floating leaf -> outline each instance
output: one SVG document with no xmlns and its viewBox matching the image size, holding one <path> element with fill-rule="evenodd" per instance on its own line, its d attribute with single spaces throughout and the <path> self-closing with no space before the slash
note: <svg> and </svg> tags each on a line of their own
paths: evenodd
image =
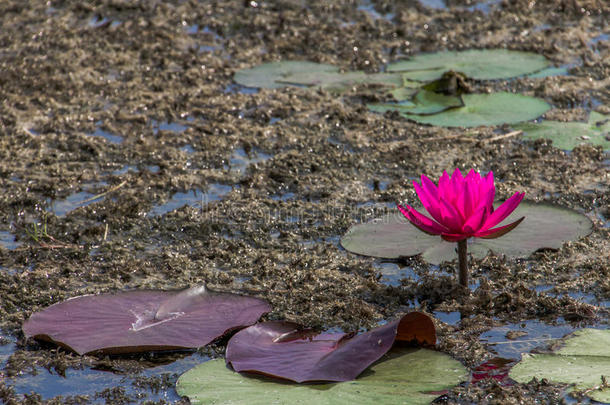
<svg viewBox="0 0 610 405">
<path fill-rule="evenodd" d="M 91 353 L 118 353 L 195 348 L 205 345 L 229 332 L 255 323 L 261 315 L 271 310 L 270 305 L 261 299 L 230 294 L 212 292 L 204 287 L 194 287 L 180 291 L 132 291 L 115 294 L 79 296 L 53 305 L 40 312 L 35 313 L 25 322 L 23 329 L 25 336 L 56 343 L 80 354 Z"/>
<path fill-rule="evenodd" d="M 463 127 L 490 126 L 508 123 L 515 123 L 535 119 L 550 109 L 549 103 L 537 98 L 505 92 L 487 94 L 466 94 L 461 96 L 465 107 L 451 109 L 432 115 L 400 114 L 409 119 L 420 123 L 446 127 Z"/>
<path fill-rule="evenodd" d="M 425 349 L 392 349 L 392 350 L 355 380 L 347 382 L 319 384 L 298 384 L 283 382 L 262 376 L 246 376 L 229 370 L 221 359 L 206 362 L 190 370 L 178 379 L 176 389 L 179 395 L 188 397 L 192 404 L 208 404 L 212 403 L 237 405 L 300 404 L 334 405 L 353 404 L 365 405 L 406 404 L 415 405 L 428 404 L 443 391 L 451 388 L 468 377 L 468 372 L 460 363 L 443 353 Z"/>
<path fill-rule="evenodd" d="M 542 78 L 556 76 L 562 76 L 567 75 L 569 74 L 568 69 L 567 67 L 549 67 L 543 70 L 527 75 L 528 78 Z"/>
<path fill-rule="evenodd" d="M 362 71 L 354 71 L 342 73 L 336 72 L 325 72 L 307 71 L 289 75 L 277 80 L 281 83 L 301 85 L 317 87 L 330 91 L 339 93 L 344 92 L 357 85 L 373 85 L 383 87 L 395 88 L 403 86 L 403 79 L 401 74 L 393 73 L 378 73 L 368 74 Z"/>
<path fill-rule="evenodd" d="M 395 100 L 401 102 L 406 100 L 410 100 L 417 92 L 419 88 L 409 87 L 403 87 L 405 86 L 394 89 L 393 89 L 388 92 L 394 99 Z"/>
<path fill-rule="evenodd" d="M 254 325 L 239 332 L 229 340 L 226 352 L 226 359 L 235 371 L 257 373 L 298 382 L 327 381 L 347 381 L 355 379 L 360 373 L 387 352 L 396 341 L 414 341 L 434 346 L 436 340 L 435 329 L 432 321 L 427 315 L 417 312 L 406 314 L 400 319 L 362 334 L 357 335 L 342 333 L 328 333 L 318 334 L 290 322 L 267 322 Z"/>
<path fill-rule="evenodd" d="M 277 88 L 284 87 L 288 84 L 277 82 L 288 76 L 300 73 L 314 73 L 337 72 L 339 69 L 335 66 L 305 61 L 282 61 L 280 62 L 273 62 L 260 65 L 250 68 L 237 71 L 234 76 L 234 81 L 242 86 L 261 88 Z"/>
<path fill-rule="evenodd" d="M 523 222 L 513 230 L 500 238 L 494 239 L 471 238 L 468 242 L 468 252 L 477 258 L 485 257 L 490 250 L 511 258 L 524 257 L 541 248 L 558 249 L 564 242 L 588 235 L 592 230 L 592 223 L 588 218 L 570 209 L 542 203 L 538 204 L 522 202 L 512 214 L 498 226 L 510 223 L 525 215 Z M 368 223 L 355 225 L 351 227 L 341 240 L 341 245 L 350 252 L 367 256 L 392 259 L 423 254 L 423 258 L 433 264 L 439 264 L 444 261 L 449 261 L 457 258 L 456 244 L 444 241 L 440 237 L 425 234 L 414 226 L 398 211 Z"/>
<path fill-rule="evenodd" d="M 575 332 L 565 338 L 563 347 L 554 353 L 548 354 L 523 354 L 522 359 L 510 372 L 510 377 L 518 382 L 526 383 L 535 377 L 539 379 L 544 378 L 552 382 L 571 384 L 577 390 L 584 390 L 588 396 L 597 401 L 605 403 L 610 402 L 610 388 L 593 389 L 602 385 L 602 377 L 610 379 L 610 330 L 582 329 Z"/>
<path fill-rule="evenodd" d="M 461 98 L 457 96 L 449 96 L 425 90 L 420 90 L 416 94 L 411 103 L 405 104 L 380 103 L 378 104 L 368 104 L 367 106 L 372 112 L 384 113 L 387 111 L 397 111 L 404 114 L 419 114 L 423 115 L 439 113 L 450 108 L 460 107 L 464 105 Z"/>
<path fill-rule="evenodd" d="M 513 126 L 516 128 L 524 131 L 524 139 L 534 139 L 545 138 L 553 141 L 553 145 L 560 149 L 571 150 L 579 144 L 585 144 L 600 145 L 606 151 L 610 151 L 610 116 L 605 116 L 595 112 L 591 112 L 588 123 L 573 122 L 543 121 L 539 123 L 525 123 Z"/>
<path fill-rule="evenodd" d="M 538 71 L 547 67 L 550 62 L 543 56 L 535 53 L 500 49 L 485 49 L 481 50 L 453 51 L 418 55 L 408 60 L 399 61 L 388 65 L 387 70 L 391 72 L 403 72 L 406 78 L 413 80 L 430 81 L 441 77 L 443 73 L 451 70 L 462 73 L 471 78 L 481 80 L 501 79 L 515 77 Z"/>
</svg>

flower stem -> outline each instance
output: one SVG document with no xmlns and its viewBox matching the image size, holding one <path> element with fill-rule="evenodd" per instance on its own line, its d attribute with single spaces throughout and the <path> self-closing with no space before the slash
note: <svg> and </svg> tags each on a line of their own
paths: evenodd
<svg viewBox="0 0 610 405">
<path fill-rule="evenodd" d="M 465 240 L 458 241 L 458 253 L 459 275 L 459 284 L 465 287 L 468 287 L 468 273 L 467 250 L 467 239 L 463 239 Z"/>
</svg>

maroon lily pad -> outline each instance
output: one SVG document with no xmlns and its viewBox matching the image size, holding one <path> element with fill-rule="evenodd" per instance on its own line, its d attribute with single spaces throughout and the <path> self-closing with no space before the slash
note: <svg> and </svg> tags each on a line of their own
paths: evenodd
<svg viewBox="0 0 610 405">
<path fill-rule="evenodd" d="M 25 336 L 56 343 L 79 354 L 92 353 L 116 354 L 160 350 L 172 350 L 196 348 L 207 344 L 231 331 L 253 324 L 264 314 L 271 310 L 269 304 L 260 299 L 232 294 L 213 292 L 202 286 L 178 291 L 141 290 L 102 295 L 89 295 L 77 297 L 53 305 L 40 312 L 35 313 L 22 325 Z"/>
<path fill-rule="evenodd" d="M 232 337 L 227 346 L 226 359 L 235 371 L 257 373 L 298 382 L 329 381 L 347 381 L 355 379 L 358 375 L 387 352 L 397 341 L 434 345 L 436 341 L 436 334 L 432 320 L 427 315 L 417 312 L 412 312 L 397 320 L 362 334 L 346 333 L 317 333 L 291 322 L 279 321 L 260 323 L 244 329 Z"/>
</svg>

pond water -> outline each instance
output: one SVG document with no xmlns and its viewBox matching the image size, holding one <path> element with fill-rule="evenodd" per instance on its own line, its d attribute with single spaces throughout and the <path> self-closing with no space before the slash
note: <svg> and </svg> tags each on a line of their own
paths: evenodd
<svg viewBox="0 0 610 405">
<path fill-rule="evenodd" d="M 254 150 L 248 153 L 242 148 L 237 148 L 233 153 L 230 158 L 228 163 L 224 165 L 224 169 L 236 172 L 241 175 L 245 174 L 248 167 L 252 164 L 263 163 L 272 158 L 272 155 L 260 151 Z"/>
<path fill-rule="evenodd" d="M 383 14 L 383 15 L 376 11 L 374 6 L 370 0 L 365 0 L 361 2 L 361 4 L 356 9 L 364 11 L 371 15 L 374 19 L 384 19 L 390 21 L 394 18 L 394 13 L 389 13 Z"/>
<path fill-rule="evenodd" d="M 185 26 L 187 34 L 188 34 L 196 38 L 198 43 L 198 52 L 213 52 L 219 49 L 223 49 L 222 42 L 223 41 L 222 37 L 212 30 L 207 26 L 200 27 L 199 24 L 188 25 L 185 20 L 182 25 Z"/>
<path fill-rule="evenodd" d="M 49 211 L 53 212 L 56 216 L 61 217 L 65 216 L 68 212 L 72 211 L 77 208 L 86 206 L 95 202 L 99 201 L 102 197 L 94 198 L 96 195 L 88 191 L 80 191 L 70 195 L 64 199 L 60 200 L 48 200 L 47 202 L 50 208 Z"/>
<path fill-rule="evenodd" d="M 291 192 L 285 192 L 287 193 L 280 194 L 276 194 L 271 196 L 272 199 L 278 201 L 287 201 L 295 198 L 295 194 Z"/>
<path fill-rule="evenodd" d="M 510 359 L 520 360 L 522 353 L 529 353 L 533 348 L 546 347 L 554 339 L 560 338 L 574 331 L 578 328 L 567 324 L 563 319 L 559 319 L 556 324 L 551 324 L 536 320 L 528 320 L 523 322 L 507 324 L 503 326 L 494 328 L 480 335 L 480 340 L 483 342 L 494 352 L 500 357 Z"/>
<path fill-rule="evenodd" d="M 205 192 L 200 189 L 194 189 L 184 192 L 177 192 L 164 204 L 154 207 L 148 214 L 152 216 L 159 216 L 187 205 L 195 207 L 203 207 L 210 202 L 220 200 L 234 188 L 233 186 L 215 183 L 208 185 Z"/>
<path fill-rule="evenodd" d="M 461 7 L 457 7 L 455 8 L 471 11 L 471 12 L 478 11 L 488 14 L 495 8 L 500 4 L 501 0 L 484 0 L 480 1 L 474 1 L 473 5 Z M 427 8 L 435 10 L 444 10 L 448 9 L 447 5 L 445 0 L 419 0 L 420 4 Z"/>
<path fill-rule="evenodd" d="M 96 129 L 93 133 L 89 133 L 88 135 L 96 137 L 101 137 L 112 143 L 119 144 L 124 141 L 123 140 L 123 136 L 115 135 L 105 130 L 100 127 L 101 123 L 102 122 L 99 122 L 95 124 L 99 126 Z"/>
<path fill-rule="evenodd" d="M 420 279 L 419 275 L 414 271 L 412 267 L 402 267 L 398 264 L 394 262 L 379 262 L 374 265 L 377 270 L 381 275 L 380 282 L 386 285 L 397 287 L 401 285 L 401 280 L 406 278 L 416 281 Z"/>
<path fill-rule="evenodd" d="M 164 401 L 171 403 L 181 399 L 173 387 L 178 376 L 210 358 L 195 352 L 175 355 L 164 360 L 164 354 L 150 355 L 144 356 L 149 366 L 141 371 L 134 373 L 117 373 L 86 367 L 79 369 L 68 368 L 63 376 L 53 369 L 49 370 L 35 365 L 32 373 L 26 373 L 13 377 L 4 376 L 0 373 L 2 380 L 13 388 L 17 394 L 25 394 L 38 393 L 44 401 L 59 396 L 67 397 L 88 396 L 91 403 L 102 404 L 112 403 L 112 394 L 106 390 L 121 388 L 114 394 L 129 398 L 134 402 L 141 403 L 145 401 Z M 4 369 L 7 361 L 11 354 L 18 350 L 13 338 L 4 339 L 5 344 L 0 345 L 0 369 Z"/>
<path fill-rule="evenodd" d="M 9 250 L 13 250 L 20 246 L 21 242 L 15 240 L 15 237 L 11 232 L 7 231 L 0 231 L 0 245 Z"/>
<path fill-rule="evenodd" d="M 161 130 L 164 131 L 169 131 L 178 134 L 186 130 L 189 126 L 174 122 L 162 121 L 160 122 L 152 119 L 153 133 L 156 134 Z"/>
<path fill-rule="evenodd" d="M 119 26 L 122 22 L 118 20 L 112 20 L 106 17 L 97 16 L 93 16 L 87 23 L 89 27 L 94 28 L 99 28 L 106 27 L 115 28 Z"/>
<path fill-rule="evenodd" d="M 136 173 L 141 171 L 136 166 L 130 165 L 125 165 L 121 168 L 116 170 L 114 170 L 110 173 L 115 176 L 119 176 L 125 174 L 129 172 L 133 172 Z M 144 166 L 144 170 L 145 170 L 151 173 L 155 173 L 159 172 L 160 168 L 158 165 L 146 165 L 148 166 Z"/>
<path fill-rule="evenodd" d="M 240 85 L 235 83 L 231 83 L 224 89 L 224 93 L 231 93 L 252 94 L 257 94 L 260 90 L 257 88 L 248 87 Z"/>
<path fill-rule="evenodd" d="M 419 0 L 420 3 L 425 7 L 433 9 L 446 9 L 447 7 L 444 0 Z"/>
</svg>

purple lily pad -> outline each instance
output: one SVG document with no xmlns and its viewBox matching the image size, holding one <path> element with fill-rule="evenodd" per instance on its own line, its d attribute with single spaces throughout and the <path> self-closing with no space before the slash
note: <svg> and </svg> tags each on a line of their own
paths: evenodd
<svg viewBox="0 0 610 405">
<path fill-rule="evenodd" d="M 52 342 L 81 354 L 92 353 L 114 354 L 161 350 L 191 349 L 203 346 L 232 331 L 252 324 L 272 309 L 268 303 L 260 299 L 232 294 L 213 292 L 201 286 L 178 291 L 162 291 L 146 290 L 123 292 L 115 294 L 79 296 L 53 305 L 40 312 L 34 313 L 23 325 L 24 336 Z"/>
<path fill-rule="evenodd" d="M 277 321 L 256 324 L 241 331 L 232 337 L 227 346 L 226 359 L 235 371 L 256 373 L 298 382 L 329 381 L 347 381 L 355 379 L 358 375 L 387 352 L 398 341 L 434 345 L 436 341 L 436 332 L 431 318 L 422 313 L 412 312 L 399 319 L 365 333 L 357 335 L 353 333 L 318 333 L 291 322 Z"/>
</svg>

